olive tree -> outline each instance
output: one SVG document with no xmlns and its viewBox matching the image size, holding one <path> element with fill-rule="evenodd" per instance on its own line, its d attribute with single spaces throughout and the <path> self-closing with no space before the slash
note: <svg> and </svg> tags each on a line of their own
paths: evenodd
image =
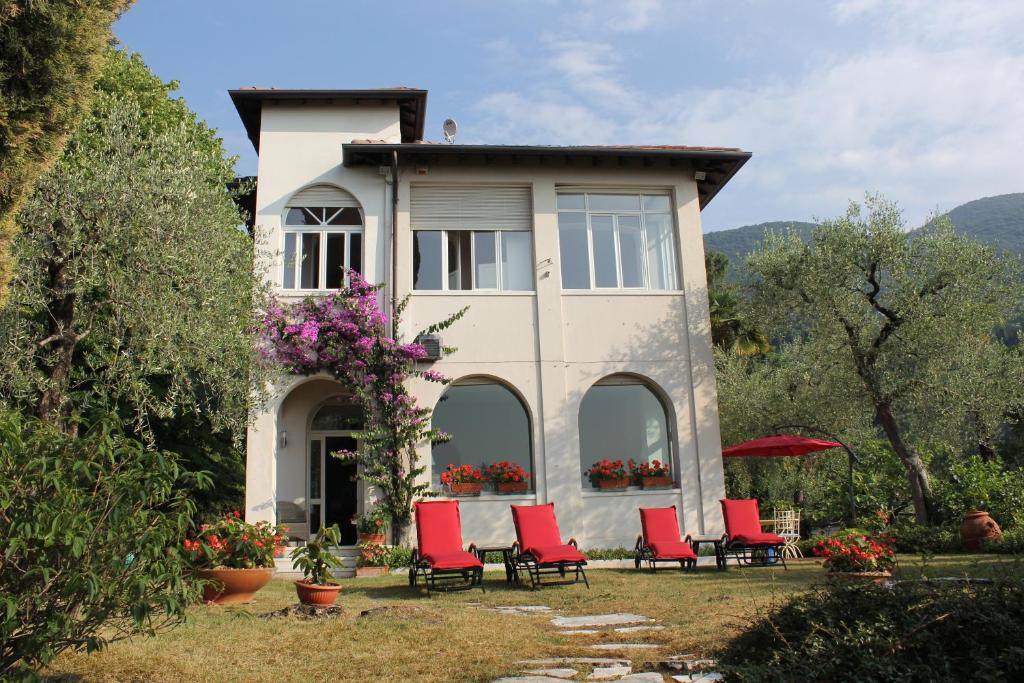
<svg viewBox="0 0 1024 683">
<path fill-rule="evenodd" d="M 985 432 L 1010 409 L 1014 397 L 1003 391 L 1001 399 L 977 395 L 978 387 L 992 382 L 993 352 L 1010 367 L 1015 367 L 1007 349 L 990 346 L 993 328 L 1011 316 L 1022 300 L 1019 262 L 998 256 L 991 248 L 956 234 L 948 220 L 935 220 L 924 234 L 908 234 L 898 207 L 883 198 L 869 195 L 863 205 L 852 203 L 846 215 L 821 222 L 808 245 L 795 236 L 771 235 L 747 263 L 754 277 L 752 304 L 755 321 L 777 336 L 801 339 L 801 352 L 812 367 L 827 367 L 856 381 L 840 382 L 832 390 L 852 405 L 861 407 L 879 428 L 905 468 L 916 518 L 928 523 L 932 512 L 932 490 L 927 466 L 915 446 L 941 420 L 951 421 L 962 431 L 972 422 Z"/>
</svg>

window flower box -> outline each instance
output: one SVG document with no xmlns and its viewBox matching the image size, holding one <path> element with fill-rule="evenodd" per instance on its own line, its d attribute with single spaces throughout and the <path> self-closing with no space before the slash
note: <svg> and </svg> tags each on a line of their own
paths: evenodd
<svg viewBox="0 0 1024 683">
<path fill-rule="evenodd" d="M 656 459 L 649 463 L 645 462 L 638 463 L 631 459 L 628 462 L 629 470 L 634 480 L 638 482 L 643 489 L 663 489 L 672 487 L 673 481 L 668 464 Z"/>
<path fill-rule="evenodd" d="M 646 490 L 649 489 L 667 489 L 673 487 L 673 480 L 671 476 L 664 475 L 666 476 L 659 476 L 641 477 L 640 480 L 641 487 Z"/>
<path fill-rule="evenodd" d="M 480 495 L 482 486 L 485 476 L 481 469 L 467 464 L 459 466 L 449 463 L 446 469 L 440 476 L 441 483 L 447 486 L 453 495 L 460 496 L 471 496 Z"/>
<path fill-rule="evenodd" d="M 501 482 L 495 484 L 497 494 L 516 494 L 528 492 L 528 483 L 524 481 L 519 482 Z"/>
<path fill-rule="evenodd" d="M 482 484 L 478 482 L 474 483 L 455 483 L 449 484 L 449 488 L 452 495 L 457 496 L 478 496 L 481 494 Z"/>
<path fill-rule="evenodd" d="M 497 494 L 513 494 L 526 492 L 529 486 L 528 481 L 529 476 L 520 465 L 507 461 L 503 461 L 490 465 L 487 469 L 487 476 L 494 484 Z"/>
<path fill-rule="evenodd" d="M 601 479 L 594 482 L 596 488 L 602 491 L 624 491 L 628 488 L 630 481 L 628 478 L 621 478 L 619 479 Z"/>
<path fill-rule="evenodd" d="M 630 477 L 624 465 L 622 460 L 611 461 L 606 458 L 595 462 L 586 473 L 593 487 L 603 491 L 619 491 L 627 489 L 630 483 Z"/>
</svg>

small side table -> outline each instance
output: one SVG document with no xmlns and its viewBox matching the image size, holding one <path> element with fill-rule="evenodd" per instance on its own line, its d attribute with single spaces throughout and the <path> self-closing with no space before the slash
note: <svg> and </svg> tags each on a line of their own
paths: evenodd
<svg viewBox="0 0 1024 683">
<path fill-rule="evenodd" d="M 486 556 L 490 553 L 501 553 L 506 573 L 506 579 L 507 583 L 515 583 L 518 578 L 514 570 L 512 560 L 512 546 L 502 546 L 494 545 L 492 546 L 476 546 L 475 551 L 476 555 L 482 563 L 486 563 Z"/>
<path fill-rule="evenodd" d="M 691 536 L 690 541 L 691 547 L 694 553 L 699 555 L 699 549 L 700 545 L 709 543 L 713 544 L 715 551 L 716 565 L 717 569 L 721 571 L 726 569 L 726 560 L 722 544 L 722 536 Z"/>
</svg>

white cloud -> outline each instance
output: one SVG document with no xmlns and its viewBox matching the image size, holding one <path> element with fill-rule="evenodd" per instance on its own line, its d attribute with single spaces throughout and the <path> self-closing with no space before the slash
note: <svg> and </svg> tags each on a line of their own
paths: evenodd
<svg viewBox="0 0 1024 683">
<path fill-rule="evenodd" d="M 1024 2 L 946 3 L 912 0 L 895 5 L 864 0 L 850 0 L 834 6 L 833 19 L 847 29 L 852 23 L 872 39 L 809 67 L 748 85 L 734 82 L 711 88 L 681 88 L 666 92 L 641 92 L 630 81 L 627 65 L 611 40 L 543 37 L 532 61 L 538 77 L 527 91 L 491 95 L 479 102 L 478 111 L 496 141 L 566 144 L 647 143 L 743 146 L 756 154 L 742 174 L 744 199 L 731 192 L 720 201 L 748 201 L 752 212 L 749 220 L 820 217 L 842 211 L 848 198 L 856 198 L 865 190 L 880 190 L 904 205 L 909 222 L 917 223 L 939 204 L 946 209 L 976 197 L 1024 190 L 1019 166 L 1024 150 L 1020 121 L 1024 119 Z"/>
</svg>

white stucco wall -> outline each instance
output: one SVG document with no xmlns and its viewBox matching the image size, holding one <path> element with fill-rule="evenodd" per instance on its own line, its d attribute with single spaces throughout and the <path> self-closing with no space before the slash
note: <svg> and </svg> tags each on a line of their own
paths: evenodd
<svg viewBox="0 0 1024 683">
<path fill-rule="evenodd" d="M 497 378 L 516 390 L 530 413 L 533 443 L 535 492 L 526 496 L 461 499 L 465 542 L 504 543 L 514 539 L 509 503 L 554 501 L 563 535 L 577 537 L 582 547 L 631 547 L 640 528 L 636 507 L 677 505 L 684 533 L 720 533 L 723 528 L 718 501 L 725 493 L 709 327 L 701 229 L 696 186 L 687 170 L 560 169 L 478 166 L 459 168 L 402 169 L 399 182 L 397 295 L 413 294 L 400 331 L 408 341 L 418 330 L 468 305 L 468 315 L 443 335 L 445 344 L 459 347 L 458 352 L 433 366 L 453 378 L 481 375 Z M 412 292 L 412 240 L 409 211 L 410 182 L 528 184 L 533 190 L 536 293 Z M 673 195 L 683 291 L 663 293 L 610 292 L 562 294 L 559 275 L 556 188 L 558 184 L 668 190 Z M 315 182 L 331 182 L 359 198 L 365 214 L 365 275 L 379 282 L 387 271 L 390 200 L 386 184 L 375 168 L 342 168 L 341 143 L 358 138 L 398 139 L 397 109 L 315 108 L 285 107 L 264 111 L 256 219 L 274 245 L 279 244 L 283 206 L 293 192 Z M 589 386 L 603 377 L 620 373 L 635 374 L 654 384 L 667 406 L 680 489 L 653 492 L 599 493 L 580 486 L 578 417 L 580 402 Z M 295 427 L 299 419 L 272 407 L 257 419 L 248 437 L 247 510 L 249 518 L 267 518 L 275 499 L 289 499 L 303 489 L 302 474 L 286 472 L 285 461 L 306 463 L 291 448 L 307 448 Z M 423 405 L 434 406 L 444 387 L 417 381 L 410 387 Z M 279 452 L 274 436 L 284 427 L 289 433 L 289 452 Z M 277 283 L 281 266 L 276 259 L 268 276 Z M 429 467 L 430 447 L 423 443 L 419 453 Z"/>
</svg>

